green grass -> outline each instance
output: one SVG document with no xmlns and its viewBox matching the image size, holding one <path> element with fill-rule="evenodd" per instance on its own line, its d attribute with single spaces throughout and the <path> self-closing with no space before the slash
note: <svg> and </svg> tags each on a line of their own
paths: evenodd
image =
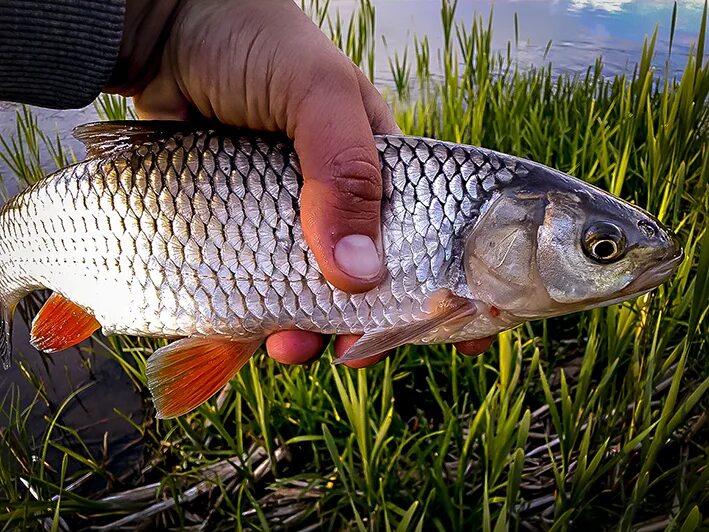
<svg viewBox="0 0 709 532">
<path fill-rule="evenodd" d="M 94 456 L 77 441 L 75 429 L 61 423 L 61 411 L 77 394 L 54 408 L 44 433 L 33 438 L 26 424 L 32 409 L 44 402 L 42 383 L 25 371 L 39 392 L 26 408 L 10 390 L 1 407 L 11 421 L 0 432 L 0 521 L 6 529 L 31 528 L 59 530 L 108 525 L 209 529 L 506 530 L 618 529 L 691 531 L 709 528 L 709 333 L 706 320 L 709 309 L 709 107 L 709 68 L 703 61 L 707 11 L 682 77 L 670 80 L 650 66 L 656 40 L 649 37 L 639 66 L 628 76 L 602 79 L 600 60 L 580 76 L 554 76 L 550 66 L 521 70 L 508 55 L 490 52 L 491 25 L 480 17 L 468 25 L 453 24 L 454 5 L 443 1 L 441 16 L 446 40 L 440 55 L 443 79 L 430 75 L 437 54 L 420 35 L 411 51 L 390 59 L 394 83 L 387 93 L 404 132 L 485 146 L 543 162 L 596 184 L 651 210 L 678 232 L 688 256 L 673 279 L 652 294 L 623 305 L 525 325 L 501 335 L 491 350 L 478 358 L 464 358 L 447 346 L 401 348 L 391 359 L 364 371 L 331 365 L 331 352 L 307 367 L 283 367 L 260 354 L 217 396 L 192 414 L 169 422 L 148 418 L 136 427 L 145 443 L 141 474 L 118 482 L 107 472 L 105 457 Z M 371 76 L 374 53 L 373 7 L 366 1 L 351 23 L 326 16 L 327 2 L 308 2 L 309 12 Z M 39 133 L 29 111 L 18 115 L 18 132 L 1 150 L 23 184 L 41 175 L 35 146 L 56 141 Z M 149 405 L 144 376 L 145 359 L 159 342 L 115 337 L 106 345 Z M 119 118 L 129 110 L 116 98 L 101 103 L 106 118 Z"/>
</svg>

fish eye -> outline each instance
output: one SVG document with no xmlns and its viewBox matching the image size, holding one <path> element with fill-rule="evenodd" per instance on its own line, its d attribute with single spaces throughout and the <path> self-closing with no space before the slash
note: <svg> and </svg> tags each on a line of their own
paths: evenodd
<svg viewBox="0 0 709 532">
<path fill-rule="evenodd" d="M 583 248 L 585 253 L 593 260 L 600 263 L 609 263 L 620 259 L 624 255 L 626 238 L 622 230 L 613 224 L 604 222 L 595 224 L 589 227 L 585 232 L 583 240 Z"/>
</svg>

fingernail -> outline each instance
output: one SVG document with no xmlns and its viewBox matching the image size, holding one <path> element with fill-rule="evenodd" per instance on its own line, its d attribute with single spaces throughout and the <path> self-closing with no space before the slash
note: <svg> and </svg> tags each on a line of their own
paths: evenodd
<svg viewBox="0 0 709 532">
<path fill-rule="evenodd" d="M 365 235 L 354 234 L 356 235 L 348 235 L 340 239 L 336 244 L 334 252 L 335 260 L 340 269 L 341 269 L 350 276 L 362 279 L 371 279 L 375 277 L 379 274 L 381 267 L 381 261 L 375 245 L 372 239 Z"/>
</svg>

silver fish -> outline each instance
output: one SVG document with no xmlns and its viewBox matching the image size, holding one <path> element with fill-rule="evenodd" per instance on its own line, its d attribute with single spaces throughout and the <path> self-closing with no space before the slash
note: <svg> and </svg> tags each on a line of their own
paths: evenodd
<svg viewBox="0 0 709 532">
<path fill-rule="evenodd" d="M 87 160 L 50 175 L 10 200 L 0 211 L 0 302 L 3 332 L 0 349 L 5 366 L 9 364 L 12 315 L 18 301 L 32 290 L 49 289 L 55 292 L 33 322 L 32 343 L 43 351 L 61 350 L 87 337 L 100 326 L 105 334 L 127 334 L 178 339 L 150 356 L 146 373 L 159 417 L 174 417 L 195 408 L 226 384 L 272 331 L 287 329 L 364 335 L 345 355 L 344 360 L 366 358 L 409 342 L 422 344 L 476 339 L 509 329 L 523 322 L 620 302 L 653 289 L 671 275 L 683 257 L 675 237 L 648 213 L 595 187 L 537 163 L 480 148 L 406 136 L 376 136 L 384 185 L 382 216 L 386 277 L 368 293 L 350 295 L 327 283 L 304 239 L 299 216 L 300 165 L 291 143 L 279 135 L 167 122 L 115 122 L 84 125 L 74 133 L 87 145 Z"/>
</svg>

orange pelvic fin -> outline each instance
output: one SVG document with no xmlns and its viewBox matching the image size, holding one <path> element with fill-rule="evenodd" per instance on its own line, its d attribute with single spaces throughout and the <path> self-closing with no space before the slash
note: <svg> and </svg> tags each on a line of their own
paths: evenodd
<svg viewBox="0 0 709 532">
<path fill-rule="evenodd" d="M 334 364 L 363 360 L 380 354 L 405 344 L 416 342 L 434 333 L 443 327 L 454 327 L 458 320 L 472 317 L 477 312 L 477 308 L 472 301 L 455 296 L 446 290 L 433 297 L 429 303 L 430 309 L 422 319 L 418 319 L 404 325 L 381 331 L 366 333 L 346 351 L 344 355 L 336 360 Z"/>
<path fill-rule="evenodd" d="M 30 342 L 37 349 L 44 352 L 54 352 L 63 350 L 73 346 L 90 337 L 100 326 L 99 322 L 87 311 L 57 293 L 53 293 L 48 299 L 35 317 L 32 324 Z"/>
<path fill-rule="evenodd" d="M 235 340 L 230 338 L 217 336 L 183 338 L 159 349 L 148 359 L 146 371 L 148 386 L 153 396 L 158 418 L 171 418 L 186 414 L 203 403 L 228 383 L 251 357 L 261 344 L 262 339 L 252 340 Z"/>
</svg>

